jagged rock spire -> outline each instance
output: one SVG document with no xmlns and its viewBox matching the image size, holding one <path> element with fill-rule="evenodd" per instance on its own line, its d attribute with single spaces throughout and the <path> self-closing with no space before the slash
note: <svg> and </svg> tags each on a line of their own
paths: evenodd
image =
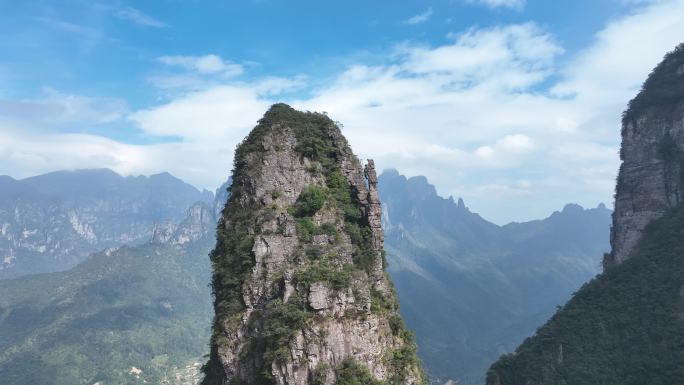
<svg viewBox="0 0 684 385">
<path fill-rule="evenodd" d="M 374 164 L 371 160 L 363 168 L 336 124 L 323 114 L 298 112 L 281 103 L 271 108 L 237 150 L 230 197 L 219 222 L 216 247 L 211 256 L 214 268 L 213 284 L 216 314 L 210 360 L 206 366 L 204 385 L 224 384 L 333 385 L 340 378 L 354 378 L 363 384 L 423 384 L 424 380 L 411 335 L 403 328 L 393 287 L 384 271 L 383 236 L 381 225 L 381 210 Z"/>
</svg>

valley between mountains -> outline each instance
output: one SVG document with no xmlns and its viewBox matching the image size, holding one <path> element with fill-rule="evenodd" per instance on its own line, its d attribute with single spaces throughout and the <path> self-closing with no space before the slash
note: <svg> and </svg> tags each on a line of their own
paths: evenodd
<svg viewBox="0 0 684 385">
<path fill-rule="evenodd" d="M 20 274 L 17 266 L 35 266 L 35 272 L 64 270 L 62 255 L 69 255 L 77 265 L 65 271 L 34 275 L 23 269 L 24 277 L 0 280 L 0 374 L 12 384 L 143 383 L 192 384 L 200 379 L 199 366 L 207 350 L 211 321 L 210 264 L 207 256 L 212 247 L 216 218 L 227 197 L 228 182 L 213 194 L 190 188 L 186 200 L 171 204 L 147 222 L 142 238 L 129 240 L 126 245 L 103 241 L 103 233 L 126 240 L 126 229 L 137 225 L 138 218 L 146 218 L 146 196 L 188 185 L 171 176 L 150 177 L 149 192 L 125 199 L 132 182 L 105 169 L 61 172 L 33 178 L 45 191 L 14 197 L 5 188 L 0 219 L 5 245 L 11 245 L 12 262 L 3 266 L 14 275 Z M 608 235 L 611 211 L 603 206 L 589 210 L 571 204 L 542 220 L 498 226 L 470 211 L 462 200 L 440 197 L 425 177 L 405 177 L 391 168 L 378 177 L 389 271 L 398 292 L 402 313 L 409 328 L 415 331 L 420 355 L 434 384 L 459 380 L 463 385 L 483 382 L 487 366 L 501 354 L 510 351 L 569 298 L 571 293 L 600 270 L 600 255 L 608 250 Z M 44 197 L 58 186 L 77 183 L 99 192 L 95 200 L 83 191 L 83 198 Z M 59 252 L 32 264 L 34 252 L 62 235 L 74 253 Z M 17 223 L 13 213 L 31 208 L 49 220 Z M 16 192 L 29 188 L 24 180 L 5 180 Z M 78 232 L 83 228 L 93 229 L 98 241 Z M 70 212 L 83 226 L 75 226 L 68 220 Z M 132 208 L 141 214 L 131 217 Z"/>
</svg>

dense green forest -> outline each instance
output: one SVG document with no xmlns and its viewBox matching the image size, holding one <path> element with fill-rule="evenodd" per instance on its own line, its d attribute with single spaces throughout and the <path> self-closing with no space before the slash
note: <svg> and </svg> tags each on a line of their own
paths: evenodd
<svg viewBox="0 0 684 385">
<path fill-rule="evenodd" d="M 181 247 L 152 244 L 136 247 L 123 247 L 115 251 L 98 253 L 68 272 L 36 275 L 0 283 L 0 383 L 18 385 L 140 384 L 184 384 L 185 367 L 200 360 L 207 348 L 211 318 L 210 290 L 207 285 L 210 274 L 207 255 L 213 243 L 213 236 Z"/>
<path fill-rule="evenodd" d="M 662 62 L 657 65 L 649 75 L 638 95 L 629 102 L 629 108 L 623 113 L 623 123 L 633 120 L 645 111 L 649 107 L 659 106 L 663 107 L 668 106 L 673 106 L 684 98 L 684 82 L 680 81 L 681 72 L 684 67 L 684 42 L 666 55 Z"/>
<path fill-rule="evenodd" d="M 664 385 L 681 384 L 684 378 L 684 207 L 680 207 L 663 218 L 650 224 L 630 259 L 604 273 L 582 287 L 566 305 L 559 309 L 549 322 L 538 330 L 535 336 L 529 338 L 512 354 L 504 356 L 490 368 L 487 385 L 553 384 L 562 385 Z"/>
<path fill-rule="evenodd" d="M 464 201 L 441 197 L 425 177 L 406 178 L 394 170 L 387 170 L 378 178 L 384 212 L 385 244 L 389 266 L 388 270 L 397 288 L 404 318 L 409 328 L 416 333 L 420 353 L 433 383 L 442 385 L 451 380 L 461 385 L 483 385 L 488 367 L 502 354 L 512 351 L 553 315 L 557 306 L 567 302 L 574 291 L 599 273 L 601 255 L 610 249 L 609 232 L 612 212 L 604 206 L 588 209 L 572 204 L 542 220 L 498 226 L 469 211 Z"/>
</svg>

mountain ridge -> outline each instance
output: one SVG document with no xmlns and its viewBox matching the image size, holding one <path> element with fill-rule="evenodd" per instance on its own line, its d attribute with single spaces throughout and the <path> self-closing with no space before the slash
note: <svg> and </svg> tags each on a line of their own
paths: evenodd
<svg viewBox="0 0 684 385">
<path fill-rule="evenodd" d="M 427 186 L 424 178 L 406 178 L 393 169 L 379 175 L 379 189 L 383 203 L 388 270 L 396 285 L 407 325 L 416 332 L 420 352 L 434 384 L 443 384 L 450 380 L 467 385 L 483 383 L 487 367 L 502 353 L 510 351 L 527 337 L 583 284 L 600 271 L 600 257 L 609 247 L 609 227 L 612 213 L 603 204 L 591 209 L 580 209 L 580 205 L 570 204 L 541 220 L 498 226 L 471 212 L 462 200 L 439 197 L 433 186 Z M 577 239 L 583 239 L 582 247 L 576 247 Z"/>
<path fill-rule="evenodd" d="M 422 347 L 420 351 L 421 356 L 427 359 L 425 362 L 431 372 L 438 375 L 433 377 L 445 379 L 442 383 L 450 378 L 454 379 L 459 378 L 454 371 L 437 369 L 431 370 L 440 365 L 440 359 L 434 360 L 434 357 L 444 356 L 444 350 L 432 356 L 430 352 L 434 346 L 440 351 L 445 343 L 462 345 L 460 334 L 464 334 L 463 330 L 458 330 L 453 327 L 455 323 L 448 319 L 441 320 L 445 317 L 436 317 L 422 329 L 419 325 L 423 322 L 419 319 L 416 323 L 416 316 L 423 314 L 432 314 L 424 308 L 416 307 L 415 302 L 428 303 L 432 301 L 449 304 L 443 299 L 453 297 L 456 292 L 454 287 L 445 286 L 444 282 L 452 281 L 459 278 L 463 273 L 448 275 L 449 269 L 445 270 L 439 261 L 444 261 L 445 254 L 433 252 L 429 248 L 432 243 L 422 238 L 413 236 L 407 229 L 415 226 L 405 227 L 403 221 L 401 221 L 402 215 L 396 216 L 403 212 L 408 213 L 421 206 L 407 207 L 396 209 L 396 202 L 403 202 L 405 199 L 396 199 L 396 195 L 403 195 L 404 187 L 396 189 L 397 184 L 387 184 L 387 172 L 383 172 L 378 178 L 378 186 L 380 194 L 383 198 L 383 209 L 390 209 L 383 211 L 383 224 L 388 228 L 386 220 L 396 224 L 396 228 L 389 228 L 386 234 L 386 245 L 390 264 L 389 271 L 393 278 L 397 283 L 404 314 L 412 329 L 418 330 L 417 341 Z M 435 190 L 425 178 L 407 178 L 402 176 L 395 181 L 403 183 L 411 183 L 416 182 L 417 187 L 410 187 L 412 199 L 418 202 L 429 203 L 433 198 L 439 202 L 438 209 L 426 210 L 417 218 L 421 218 L 420 227 L 432 226 L 430 216 L 424 213 L 443 211 L 447 213 L 467 216 L 468 220 L 479 221 L 487 221 L 475 214 L 471 214 L 462 199 L 445 198 L 439 197 Z M 150 229 L 150 238 L 140 241 L 145 243 L 151 240 L 155 243 L 163 243 L 174 248 L 185 247 L 185 243 L 179 242 L 184 231 L 179 231 L 178 227 L 183 221 L 176 222 L 168 221 L 155 222 Z M 195 204 L 203 209 L 220 213 L 222 210 L 228 195 L 228 188 L 231 184 L 229 180 L 217 189 L 215 203 L 208 205 L 201 203 Z M 415 246 L 416 242 L 421 245 L 423 249 L 410 249 L 416 251 L 411 253 L 412 258 L 398 258 L 393 249 L 400 249 L 403 244 L 400 238 L 396 238 L 393 234 L 401 234 L 408 238 L 409 244 Z M 416 301 L 415 297 L 410 296 L 417 291 L 413 289 L 415 284 L 419 286 L 426 285 L 431 287 L 436 282 L 442 282 L 435 286 L 435 290 L 428 299 L 421 301 Z M 519 335 L 521 331 L 530 329 L 521 320 L 522 324 L 509 326 L 508 330 L 502 330 L 497 333 L 502 333 L 502 340 L 509 338 L 512 334 Z M 530 238 L 525 233 L 536 234 L 544 220 L 532 221 L 535 225 L 521 233 L 520 238 Z M 403 280 L 402 276 L 407 274 L 406 271 L 418 275 L 422 274 L 423 281 L 416 281 L 416 278 L 410 278 L 409 286 L 397 280 Z M 511 227 L 511 232 L 518 232 L 513 227 L 527 228 L 524 224 L 511 224 L 500 226 L 491 223 L 483 224 L 484 228 Z M 449 228 L 448 216 L 440 215 L 434 225 L 438 228 Z M 443 334 L 435 341 L 430 331 L 440 329 L 454 329 L 455 333 Z M 459 232 L 451 232 L 443 236 L 446 240 L 458 236 Z M 440 263 L 432 263 L 428 266 L 436 266 L 436 272 L 425 267 L 426 260 Z M 545 305 L 549 314 L 554 310 L 557 302 Z M 465 285 L 457 292 L 467 292 L 476 286 Z M 214 226 L 206 224 L 202 227 L 211 232 Z M 397 194 L 393 197 L 388 197 L 388 193 L 397 189 Z M 561 209 L 549 216 L 561 215 L 565 210 Z M 453 259 L 459 254 L 449 253 L 447 260 Z M 538 319 L 538 315 L 529 314 L 525 317 L 530 317 L 534 320 Z M 601 232 L 607 235 L 608 222 L 605 222 L 605 228 Z M 441 248 L 450 249 L 448 243 Z M 202 214 L 198 211 L 198 218 L 202 219 Z M 400 176 L 398 172 L 394 172 L 396 178 Z M 183 209 L 182 213 L 188 213 L 187 209 Z M 458 245 L 451 250 L 459 250 Z M 587 222 L 580 227 L 587 227 Z M 155 238 L 155 231 L 160 238 Z M 507 235 L 503 238 L 507 239 L 511 237 Z M 464 385 L 469 382 L 461 381 Z M 471 266 L 470 262 L 464 265 Z M 444 210 L 447 205 L 451 207 Z M 171 224 L 167 228 L 165 224 Z M 437 293 L 437 297 L 431 296 Z M 535 321 L 527 321 L 528 324 Z M 454 356 L 450 352 L 449 357 Z M 116 250 L 112 248 L 109 252 Z M 520 339 L 525 338 L 523 334 Z M 187 214 L 182 214 L 187 218 Z M 152 230 L 153 226 L 157 230 Z M 399 270 L 399 275 L 395 274 Z M 200 219 L 199 224 L 203 223 Z"/>
<path fill-rule="evenodd" d="M 667 55 L 649 76 L 640 92 L 629 104 L 622 121 L 621 163 L 616 185 L 615 206 L 611 230 L 611 251 L 603 256 L 604 272 L 585 285 L 541 327 L 512 353 L 502 356 L 491 366 L 487 376 L 487 385 L 552 384 L 597 385 L 681 384 L 684 373 L 681 363 L 684 340 L 683 294 L 684 280 L 684 213 L 682 195 L 684 191 L 684 74 L 684 45 L 680 45 Z"/>
<path fill-rule="evenodd" d="M 199 190 L 167 173 L 156 174 L 151 176 L 123 177 L 108 169 L 84 169 L 59 171 L 18 180 L 10 177 L 0 179 L 0 240 L 0 279 L 17 277 L 28 274 L 64 270 L 76 265 L 91 253 L 110 246 L 145 242 L 150 238 L 153 224 L 164 220 L 179 221 L 185 216 L 185 210 L 196 201 L 213 202 L 213 193 Z"/>
</svg>

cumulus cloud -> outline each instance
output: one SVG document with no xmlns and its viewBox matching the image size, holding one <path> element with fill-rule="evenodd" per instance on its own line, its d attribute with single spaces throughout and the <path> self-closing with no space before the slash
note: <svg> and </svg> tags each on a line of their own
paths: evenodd
<svg viewBox="0 0 684 385">
<path fill-rule="evenodd" d="M 415 15 L 405 20 L 404 21 L 403 23 L 407 25 L 415 25 L 423 23 L 428 21 L 431 17 L 433 13 L 433 12 L 432 8 L 428 8 L 425 12 L 418 14 Z"/>
<path fill-rule="evenodd" d="M 72 134 L 58 134 L 30 129 L 26 127 L 19 127 L 13 130 L 0 130 L 0 172 L 20 178 L 58 169 L 109 168 L 123 175 L 151 174 L 171 170 L 176 176 L 199 185 L 206 183 L 214 189 L 214 180 L 227 179 L 230 168 L 230 153 L 234 148 L 233 144 L 218 143 L 212 148 L 207 148 L 205 144 L 176 142 L 145 145 L 126 144 L 96 135 Z M 3 128 L 7 127 L 7 123 L 3 122 Z"/>
<path fill-rule="evenodd" d="M 553 69 L 553 59 L 563 51 L 549 34 L 543 32 L 532 23 L 485 29 L 472 29 L 464 33 L 450 35 L 454 43 L 437 47 L 408 47 L 403 50 L 407 57 L 403 65 L 406 70 L 419 74 L 446 75 L 452 84 L 481 84 L 492 78 L 499 86 L 510 88 L 524 88 L 546 77 Z"/>
<path fill-rule="evenodd" d="M 181 138 L 189 142 L 199 142 L 208 143 L 217 142 L 230 143 L 234 146 L 249 130 L 268 107 L 268 102 L 261 99 L 252 87 L 240 86 L 218 86 L 206 90 L 189 93 L 168 103 L 145 110 L 135 112 L 129 118 L 132 122 L 147 133 L 164 136 L 173 136 Z"/>
<path fill-rule="evenodd" d="M 596 39 L 592 46 L 585 50 L 563 69 L 564 80 L 560 82 L 552 89 L 552 93 L 564 97 L 572 97 L 579 103 L 590 105 L 595 104 L 602 106 L 591 119 L 597 127 L 596 133 L 600 139 L 611 133 L 605 129 L 615 124 L 615 116 L 623 110 L 627 101 L 634 96 L 649 73 L 668 51 L 681 42 L 684 35 L 684 1 L 674 1 L 659 1 L 641 8 L 639 12 L 611 23 L 596 35 Z"/>
<path fill-rule="evenodd" d="M 199 186 L 212 188 L 220 184 L 229 171 L 234 148 L 272 102 L 280 99 L 306 110 L 327 111 L 333 119 L 344 122 L 344 132 L 360 157 L 374 157 L 380 168 L 392 166 L 409 175 L 426 175 L 444 195 L 463 196 L 473 209 L 498 222 L 538 218 L 571 201 L 586 205 L 610 202 L 618 163 L 620 113 L 653 66 L 684 37 L 684 1 L 676 0 L 641 5 L 631 13 L 613 21 L 597 33 L 592 44 L 578 54 L 558 60 L 565 52 L 559 42 L 548 32 L 532 23 L 476 28 L 451 35 L 448 42 L 439 46 L 399 44 L 384 64 L 370 65 L 360 62 L 333 76 L 328 85 L 312 87 L 305 76 L 291 79 L 269 77 L 241 81 L 238 75 L 224 76 L 233 62 L 217 57 L 197 56 L 166 56 L 162 64 L 178 68 L 192 86 L 177 87 L 178 94 L 154 106 L 129 113 L 113 107 L 110 119 L 124 120 L 147 135 L 174 138 L 171 142 L 146 145 L 129 145 L 93 136 L 45 135 L 38 140 L 17 130 L 0 129 L 1 173 L 40 172 L 62 167 L 109 167 L 124 173 L 169 171 Z M 282 96 L 284 91 L 307 90 L 297 98 Z M 12 106 L 14 120 L 23 107 Z M 0 117 L 10 114 L 0 106 Z M 80 140 L 86 150 L 78 152 Z"/>
<path fill-rule="evenodd" d="M 351 142 L 362 155 L 374 157 L 381 166 L 398 168 L 406 173 L 428 175 L 442 193 L 464 196 L 476 210 L 499 221 L 537 217 L 570 201 L 592 206 L 602 201 L 610 203 L 618 165 L 619 125 L 621 112 L 647 75 L 667 51 L 675 47 L 684 34 L 684 5 L 682 1 L 668 1 L 646 5 L 621 19 L 613 21 L 597 33 L 594 43 L 560 67 L 556 60 L 564 51 L 551 36 L 532 23 L 473 30 L 454 35 L 452 43 L 434 47 L 399 47 L 401 61 L 385 66 L 354 66 L 339 76 L 334 84 L 299 104 L 301 108 L 324 110 L 343 122 Z M 526 203 L 512 203 L 513 197 L 527 195 Z M 549 89 L 545 84 L 553 79 L 561 79 Z"/>
<path fill-rule="evenodd" d="M 176 66 L 203 74 L 220 74 L 226 77 L 233 77 L 242 74 L 244 71 L 243 66 L 223 59 L 216 55 L 212 54 L 201 56 L 163 56 L 159 58 L 160 62 L 170 66 Z"/>
</svg>

